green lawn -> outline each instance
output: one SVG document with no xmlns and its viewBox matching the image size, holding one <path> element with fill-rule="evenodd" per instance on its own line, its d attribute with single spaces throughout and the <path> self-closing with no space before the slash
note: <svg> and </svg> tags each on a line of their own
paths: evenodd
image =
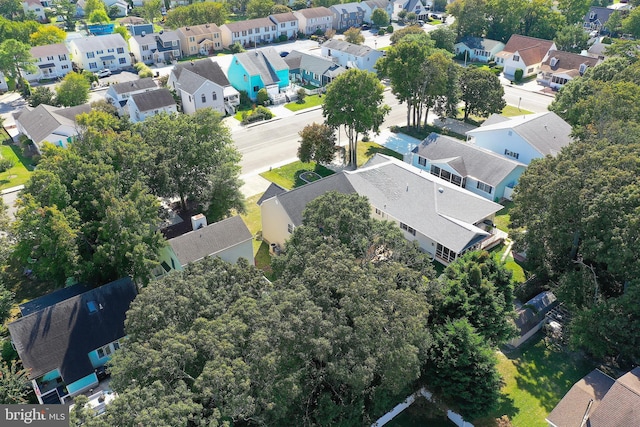
<svg viewBox="0 0 640 427">
<path fill-rule="evenodd" d="M 532 112 L 524 109 L 520 109 L 517 107 L 509 105 L 508 105 L 502 110 L 502 115 L 506 117 L 510 117 L 529 114 L 533 114 Z"/>
<path fill-rule="evenodd" d="M 501 210 L 497 212 L 495 217 L 494 222 L 497 228 L 505 232 L 509 232 L 510 218 L 510 211 L 514 205 L 512 201 L 508 201 L 503 204 L 504 207 Z"/>
<path fill-rule="evenodd" d="M 294 112 L 309 108 L 310 108 L 322 105 L 324 98 L 317 95 L 311 95 L 305 97 L 303 103 L 294 102 L 288 103 L 284 107 Z"/>
<path fill-rule="evenodd" d="M 28 168 L 24 165 L 31 165 L 29 160 L 23 156 L 19 147 L 14 145 L 4 145 L 0 145 L 0 156 L 12 160 L 14 164 L 12 168 L 4 172 L 0 173 L 0 190 L 2 190 L 24 184 L 29 178 L 32 169 L 31 166 Z"/>
<path fill-rule="evenodd" d="M 365 142 L 361 141 L 358 143 L 357 154 L 357 159 L 358 167 L 363 165 L 373 156 L 377 153 L 383 154 L 403 160 L 403 156 L 401 154 L 394 151 L 374 142 Z"/>
<path fill-rule="evenodd" d="M 334 173 L 334 172 L 322 166 L 316 165 L 316 162 L 304 163 L 297 161 L 287 165 L 259 174 L 264 178 L 286 189 L 292 189 L 305 184 L 300 178 L 299 180 L 299 175 L 306 171 L 313 171 L 324 177 L 328 176 Z"/>
<path fill-rule="evenodd" d="M 246 209 L 246 213 L 240 215 L 241 217 L 254 237 L 253 242 L 253 253 L 256 267 L 264 271 L 267 278 L 271 279 L 271 271 L 270 264 L 271 258 L 268 245 L 263 240 L 256 240 L 255 237 L 262 229 L 261 216 L 261 212 L 260 208 L 256 203 L 263 194 L 258 194 L 245 200 Z"/>
<path fill-rule="evenodd" d="M 516 261 L 510 253 L 505 259 L 505 267 L 512 272 L 513 276 L 512 277 L 514 282 L 518 283 L 522 283 L 527 280 L 527 275 L 524 269 L 521 264 Z M 498 246 L 497 246 L 490 251 L 493 256 L 496 260 L 501 260 L 507 247 L 507 246 L 503 244 Z"/>
</svg>

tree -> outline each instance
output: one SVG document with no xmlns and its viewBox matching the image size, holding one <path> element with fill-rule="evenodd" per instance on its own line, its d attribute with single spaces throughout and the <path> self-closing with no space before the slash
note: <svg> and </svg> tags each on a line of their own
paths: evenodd
<svg viewBox="0 0 640 427">
<path fill-rule="evenodd" d="M 262 88 L 258 91 L 257 96 L 257 103 L 261 105 L 267 105 L 270 101 L 269 95 L 266 89 L 267 88 Z"/>
<path fill-rule="evenodd" d="M 549 40 L 552 40 L 560 28 L 565 25 L 566 21 L 560 12 L 555 9 L 553 0 L 532 0 L 525 3 L 519 33 L 523 35 Z"/>
<path fill-rule="evenodd" d="M 588 0 L 559 0 L 558 4 L 558 8 L 566 20 L 566 23 L 571 26 L 582 22 L 584 17 L 589 10 L 589 8 L 592 4 L 592 2 Z"/>
<path fill-rule="evenodd" d="M 75 29 L 74 19 L 77 13 L 76 4 L 71 2 L 71 0 L 55 0 L 53 4 L 55 8 L 57 14 L 63 18 L 65 24 L 66 30 L 71 30 Z"/>
<path fill-rule="evenodd" d="M 331 127 L 325 124 L 321 124 L 313 123 L 305 127 L 299 134 L 301 138 L 300 145 L 298 149 L 298 156 L 301 161 L 305 163 L 313 161 L 317 163 L 330 163 L 333 159 L 337 148 L 336 141 L 335 130 Z"/>
<path fill-rule="evenodd" d="M 52 105 L 56 105 L 55 96 L 54 92 L 48 87 L 44 86 L 39 86 L 32 90 L 31 94 L 28 99 L 29 105 L 32 107 L 36 107 L 41 104 Z"/>
<path fill-rule="evenodd" d="M 422 28 L 415 26 L 409 26 L 396 31 L 390 36 L 390 41 L 392 45 L 397 43 L 404 37 L 412 34 L 427 35 Z"/>
<path fill-rule="evenodd" d="M 142 8 L 142 17 L 148 22 L 153 23 L 157 18 L 158 20 L 161 16 L 163 1 L 161 0 L 149 0 L 144 2 Z"/>
<path fill-rule="evenodd" d="M 334 79 L 327 89 L 323 109 L 323 115 L 327 125 L 337 128 L 344 124 L 349 143 L 349 165 L 357 169 L 357 143 L 358 135 L 370 131 L 377 132 L 389 110 L 388 106 L 382 104 L 384 88 L 374 73 L 356 69 L 349 69 Z"/>
<path fill-rule="evenodd" d="M 307 8 L 307 1 L 305 0 L 296 0 L 293 2 L 292 9 L 295 10 L 295 11 L 305 9 Z"/>
<path fill-rule="evenodd" d="M 275 4 L 271 11 L 271 14 L 275 14 L 286 13 L 292 12 L 292 9 L 282 4 Z"/>
<path fill-rule="evenodd" d="M 456 35 L 456 40 L 464 36 L 477 36 L 482 37 L 486 31 L 487 25 L 484 15 L 486 4 L 485 0 L 456 0 L 447 6 L 447 12 L 456 18 L 453 25 Z"/>
<path fill-rule="evenodd" d="M 228 12 L 225 4 L 216 2 L 203 2 L 201 3 L 195 3 L 170 10 L 167 15 L 165 23 L 166 26 L 173 29 L 184 26 L 205 24 L 209 23 L 213 23 L 219 26 L 224 24 L 228 17 Z"/>
<path fill-rule="evenodd" d="M 101 11 L 104 12 L 104 15 L 108 15 L 107 14 L 106 6 L 102 0 L 87 0 L 85 3 L 84 10 L 85 16 L 90 17 L 93 13 L 97 11 Z"/>
<path fill-rule="evenodd" d="M 86 103 L 89 97 L 90 82 L 82 75 L 74 72 L 70 72 L 65 77 L 61 83 L 56 88 L 56 99 L 57 103 L 63 106 L 73 106 Z"/>
<path fill-rule="evenodd" d="M 22 20 L 24 17 L 24 10 L 20 1 L 21 0 L 0 0 L 0 15 L 5 18 L 9 20 Z"/>
<path fill-rule="evenodd" d="M 579 53 L 586 49 L 589 37 L 582 27 L 581 25 L 569 25 L 562 28 L 558 31 L 554 40 L 559 51 Z"/>
<path fill-rule="evenodd" d="M 636 7 L 629 13 L 627 17 L 622 20 L 622 29 L 624 33 L 633 35 L 634 37 L 639 38 L 640 36 L 640 9 Z"/>
<path fill-rule="evenodd" d="M 615 37 L 619 34 L 622 29 L 622 24 L 623 20 L 622 15 L 619 11 L 614 11 L 609 17 L 606 23 L 606 29 L 608 29 L 610 33 L 611 37 Z"/>
<path fill-rule="evenodd" d="M 50 45 L 51 44 L 63 43 L 66 38 L 66 32 L 57 27 L 53 25 L 45 25 L 38 31 L 34 33 L 30 36 L 30 41 L 32 46 Z"/>
<path fill-rule="evenodd" d="M 408 13 L 406 9 L 401 9 L 398 13 L 398 18 L 402 23 L 406 18 Z"/>
<path fill-rule="evenodd" d="M 0 71 L 19 85 L 22 78 L 22 70 L 34 72 L 38 69 L 34 65 L 35 60 L 32 57 L 30 51 L 30 46 L 17 40 L 9 39 L 0 43 Z"/>
<path fill-rule="evenodd" d="M 18 362 L 14 360 L 9 363 L 3 360 L 0 363 L 0 378 L 3 378 L 0 382 L 0 402 L 3 404 L 22 404 L 27 403 L 26 397 L 29 392 L 30 382 L 28 378 L 28 372 L 19 366 Z"/>
<path fill-rule="evenodd" d="M 364 41 L 364 37 L 361 33 L 361 32 L 360 28 L 352 27 L 350 28 L 344 32 L 345 41 L 353 44 L 357 44 L 358 45 L 363 43 Z"/>
<path fill-rule="evenodd" d="M 110 18 L 108 13 L 104 10 L 95 10 L 90 14 L 88 18 L 88 22 L 93 23 L 106 23 L 110 22 Z"/>
<path fill-rule="evenodd" d="M 446 26 L 440 26 L 429 33 L 430 38 L 434 41 L 434 47 L 438 49 L 442 49 L 451 53 L 454 53 L 454 47 L 456 36 L 455 32 Z"/>
<path fill-rule="evenodd" d="M 120 34 L 123 39 L 128 42 L 128 41 L 131 36 L 131 35 L 126 28 L 127 27 L 122 26 L 118 26 L 114 28 L 114 34 Z"/>
<path fill-rule="evenodd" d="M 273 0 L 249 0 L 247 4 L 246 11 L 247 17 L 250 19 L 260 18 L 267 17 L 271 12 L 275 4 Z"/>
<path fill-rule="evenodd" d="M 27 44 L 29 44 L 29 38 L 31 34 L 39 30 L 41 24 L 33 20 L 21 21 L 12 21 L 0 16 L 0 40 L 7 41 L 11 39 Z"/>
<path fill-rule="evenodd" d="M 457 116 L 457 106 L 459 99 L 458 71 L 459 66 L 453 62 L 450 54 L 442 50 L 436 50 L 428 57 L 426 62 L 422 65 L 422 72 L 423 80 L 419 91 L 420 99 L 420 103 L 418 107 L 418 118 L 424 114 L 424 125 L 427 125 L 429 109 L 433 109 L 436 114 L 441 118 L 453 116 Z"/>
<path fill-rule="evenodd" d="M 490 71 L 474 67 L 469 67 L 462 70 L 460 77 L 460 83 L 461 99 L 464 103 L 464 119 L 467 120 L 470 114 L 482 117 L 487 117 L 493 114 L 498 114 L 505 108 L 506 104 L 504 100 L 504 90 L 497 76 Z"/>
<path fill-rule="evenodd" d="M 372 12 L 371 17 L 372 24 L 379 28 L 387 26 L 389 24 L 390 20 L 388 13 L 383 9 L 379 8 L 377 8 Z"/>
</svg>

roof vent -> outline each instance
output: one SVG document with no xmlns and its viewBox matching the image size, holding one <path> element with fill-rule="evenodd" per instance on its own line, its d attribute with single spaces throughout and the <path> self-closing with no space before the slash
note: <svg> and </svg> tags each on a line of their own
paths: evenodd
<svg viewBox="0 0 640 427">
<path fill-rule="evenodd" d="M 439 187 L 438 190 L 439 193 L 443 193 L 444 191 L 445 190 L 441 187 Z"/>
<path fill-rule="evenodd" d="M 207 221 L 206 217 L 202 214 L 198 214 L 196 215 L 191 217 L 192 228 L 193 230 L 197 230 L 203 228 L 207 226 Z"/>
<path fill-rule="evenodd" d="M 188 27 L 189 26 L 185 27 L 186 31 L 189 31 L 191 29 Z"/>
</svg>

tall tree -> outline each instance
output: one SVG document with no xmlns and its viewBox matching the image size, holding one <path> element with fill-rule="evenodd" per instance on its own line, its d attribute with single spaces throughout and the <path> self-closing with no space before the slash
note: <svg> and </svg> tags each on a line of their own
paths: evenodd
<svg viewBox="0 0 640 427">
<path fill-rule="evenodd" d="M 0 40 L 7 41 L 11 39 L 27 44 L 29 44 L 29 38 L 31 34 L 39 30 L 42 25 L 34 20 L 20 21 L 15 21 L 9 20 L 3 17 L 0 17 Z"/>
<path fill-rule="evenodd" d="M 424 116 L 424 125 L 427 125 L 429 110 L 433 109 L 440 117 L 444 117 L 457 114 L 457 108 L 459 92 L 458 85 L 458 73 L 457 66 L 453 61 L 450 54 L 442 50 L 436 50 L 428 57 L 426 62 L 422 66 L 422 80 L 419 93 L 421 103 L 418 110 L 418 117 Z"/>
<path fill-rule="evenodd" d="M 554 8 L 554 2 L 551 0 L 531 0 L 526 3 L 521 19 L 520 34 L 547 40 L 552 40 L 560 28 L 565 25 L 566 21 L 562 14 Z"/>
<path fill-rule="evenodd" d="M 34 65 L 35 61 L 31 55 L 30 46 L 15 39 L 6 39 L 0 45 L 0 70 L 7 76 L 19 84 L 22 77 L 22 70 L 31 72 L 35 72 L 37 68 Z"/>
<path fill-rule="evenodd" d="M 609 30 L 611 37 L 617 37 L 622 29 L 622 25 L 623 19 L 621 12 L 616 10 L 609 17 L 606 23 L 606 28 Z"/>
<path fill-rule="evenodd" d="M 359 28 L 352 27 L 347 30 L 344 33 L 345 40 L 346 42 L 358 45 L 364 43 L 364 37 L 361 33 L 361 29 Z"/>
<path fill-rule="evenodd" d="M 327 89 L 323 109 L 323 115 L 327 125 L 337 128 L 344 125 L 349 144 L 349 165 L 357 169 L 357 145 L 358 135 L 371 131 L 378 132 L 379 128 L 389 111 L 389 107 L 383 104 L 383 96 L 384 88 L 374 73 L 363 70 L 349 69 L 334 79 Z"/>
<path fill-rule="evenodd" d="M 57 27 L 53 25 L 46 25 L 36 32 L 30 36 L 30 41 L 32 46 L 50 45 L 51 44 L 63 43 L 66 38 L 66 32 Z"/>
<path fill-rule="evenodd" d="M 3 378 L 0 382 L 0 403 L 5 404 L 23 404 L 27 403 L 26 397 L 29 392 L 30 383 L 27 370 L 23 369 L 19 363 L 15 360 L 8 363 L 4 360 L 0 360 L 0 378 Z"/>
<path fill-rule="evenodd" d="M 579 53 L 586 49 L 587 47 L 589 36 L 584 30 L 581 25 L 570 25 L 562 27 L 557 33 L 554 40 L 559 51 Z"/>
<path fill-rule="evenodd" d="M 92 13 L 97 12 L 95 11 L 100 11 L 104 12 L 105 15 L 107 15 L 107 11 L 106 6 L 102 0 L 86 0 L 84 10 L 85 16 L 90 17 Z"/>
<path fill-rule="evenodd" d="M 12 20 L 22 20 L 24 17 L 24 11 L 20 0 L 0 0 L 0 15 L 7 19 Z"/>
<path fill-rule="evenodd" d="M 460 77 L 460 81 L 461 101 L 464 102 L 464 119 L 467 120 L 470 113 L 480 117 L 487 117 L 492 114 L 500 113 L 506 106 L 504 99 L 504 90 L 497 76 L 488 70 L 484 70 L 476 67 L 470 67 L 462 70 Z"/>
<path fill-rule="evenodd" d="M 336 141 L 335 129 L 325 124 L 318 124 L 314 122 L 303 129 L 299 134 L 301 138 L 300 145 L 298 149 L 298 158 L 303 162 L 315 161 L 319 164 L 324 163 L 329 163 L 333 160 L 337 148 Z"/>
<path fill-rule="evenodd" d="M 372 12 L 371 17 L 372 24 L 378 27 L 385 27 L 389 25 L 390 19 L 388 14 L 384 9 L 380 8 L 377 8 Z"/>
<path fill-rule="evenodd" d="M 213 23 L 219 26 L 225 23 L 229 13 L 225 3 L 211 2 L 204 2 L 200 3 L 195 3 L 170 10 L 167 15 L 165 23 L 167 27 L 174 29 L 184 26 L 205 24 L 209 23 Z"/>
<path fill-rule="evenodd" d="M 593 3 L 589 0 L 558 0 L 558 9 L 562 14 L 565 18 L 568 25 L 574 25 L 579 23 L 581 24 L 585 15 L 586 15 L 589 10 L 589 8 Z"/>
<path fill-rule="evenodd" d="M 267 17 L 270 13 L 275 4 L 274 0 L 249 0 L 247 4 L 246 11 L 247 17 L 251 19 Z"/>
<path fill-rule="evenodd" d="M 90 83 L 84 75 L 74 72 L 70 72 L 65 76 L 63 80 L 56 88 L 56 102 L 63 106 L 74 106 L 86 103 L 89 97 Z"/>
<path fill-rule="evenodd" d="M 456 0 L 447 6 L 447 12 L 456 18 L 453 26 L 458 39 L 464 36 L 477 36 L 482 37 L 486 31 L 487 25 L 484 15 L 487 6 L 485 0 Z"/>
<path fill-rule="evenodd" d="M 56 0 L 52 3 L 56 10 L 56 13 L 63 18 L 65 24 L 66 30 L 71 30 L 75 29 L 75 21 L 74 21 L 77 11 L 76 4 L 71 2 L 71 0 Z"/>
<path fill-rule="evenodd" d="M 144 2 L 142 8 L 142 17 L 151 23 L 158 19 L 162 16 L 162 12 L 163 0 L 149 0 Z"/>
<path fill-rule="evenodd" d="M 630 34 L 637 38 L 640 38 L 640 9 L 636 7 L 629 13 L 627 17 L 622 20 L 622 29 L 624 33 Z"/>
<path fill-rule="evenodd" d="M 487 33 L 487 37 L 506 43 L 512 34 L 520 34 L 520 29 L 521 21 L 526 5 L 526 1 L 522 0 L 488 0 L 486 7 L 486 17 L 488 24 Z"/>
<path fill-rule="evenodd" d="M 437 28 L 429 33 L 430 38 L 434 41 L 434 47 L 438 49 L 442 49 L 451 53 L 454 53 L 454 47 L 456 36 L 455 32 L 447 26 L 438 26 Z"/>
</svg>

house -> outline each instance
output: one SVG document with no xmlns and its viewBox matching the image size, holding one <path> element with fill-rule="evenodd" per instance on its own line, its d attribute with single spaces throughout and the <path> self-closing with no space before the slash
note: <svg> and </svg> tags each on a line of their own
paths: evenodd
<svg viewBox="0 0 640 427">
<path fill-rule="evenodd" d="M 130 26 L 135 25 L 145 24 L 145 19 L 140 17 L 132 16 L 128 16 L 126 17 L 118 20 L 118 23 L 127 27 L 127 30 L 132 34 L 133 34 L 130 28 Z M 135 0 L 134 3 L 134 7 L 138 6 L 135 3 Z M 143 5 L 141 1 L 139 6 Z"/>
<path fill-rule="evenodd" d="M 8 325 L 12 342 L 27 372 L 39 402 L 43 404 L 58 404 L 84 391 L 94 387 L 99 383 L 97 373 L 111 358 L 114 352 L 120 348 L 120 340 L 125 337 L 124 324 L 126 313 L 137 294 L 136 286 L 130 278 L 124 278 L 93 289 L 84 285 L 76 285 L 62 289 L 21 305 L 20 308 L 22 317 Z"/>
<path fill-rule="evenodd" d="M 270 18 L 258 18 L 242 21 L 232 22 L 225 24 L 221 27 L 221 34 L 223 46 L 227 48 L 233 44 L 238 43 L 246 48 L 255 47 L 259 44 L 263 44 L 277 41 L 279 33 L 277 25 Z"/>
<path fill-rule="evenodd" d="M 298 23 L 298 19 L 293 12 L 286 12 L 288 13 L 273 14 L 268 17 L 276 26 L 276 33 L 278 38 L 294 39 L 297 38 L 298 29 L 299 29 Z"/>
<path fill-rule="evenodd" d="M 524 304 L 516 309 L 515 325 L 519 333 L 519 335 L 511 340 L 508 345 L 514 348 L 517 348 L 532 337 L 533 335 L 541 329 L 546 322 L 546 314 L 558 305 L 557 299 L 551 291 L 544 291 L 532 298 Z"/>
<path fill-rule="evenodd" d="M 550 427 L 566 427 L 581 426 L 604 427 L 635 426 L 640 425 L 640 367 L 636 367 L 616 380 L 596 369 L 576 383 L 550 413 L 546 419 Z"/>
<path fill-rule="evenodd" d="M 346 71 L 345 68 L 327 59 L 317 56 L 297 51 L 293 51 L 283 59 L 289 68 L 290 79 L 303 85 L 312 85 L 318 87 L 324 87 L 333 81 L 334 78 Z"/>
<path fill-rule="evenodd" d="M 149 117 L 162 113 L 172 114 L 177 112 L 177 107 L 175 99 L 169 90 L 165 88 L 161 88 L 156 90 L 134 94 L 131 96 L 127 104 L 130 120 L 135 123 L 142 121 Z"/>
<path fill-rule="evenodd" d="M 527 77 L 538 73 L 543 62 L 547 59 L 549 50 L 557 50 L 555 43 L 552 41 L 514 34 L 510 38 L 503 50 L 496 55 L 496 63 L 504 67 L 504 74 L 507 76 L 514 76 L 517 69 L 523 69 L 523 77 Z"/>
<path fill-rule="evenodd" d="M 432 133 L 412 150 L 411 164 L 455 185 L 459 186 L 484 198 L 498 201 L 503 198 L 511 198 L 511 194 L 519 178 L 526 169 L 526 165 L 512 159 L 506 158 L 486 149 L 443 135 Z"/>
<path fill-rule="evenodd" d="M 588 11 L 583 20 L 583 27 L 587 32 L 596 31 L 597 33 L 606 32 L 606 23 L 611 15 L 616 10 L 605 7 L 591 6 Z"/>
<path fill-rule="evenodd" d="M 147 64 L 162 63 L 169 63 L 174 60 L 180 58 L 182 54 L 180 46 L 180 40 L 177 31 L 161 31 L 158 33 L 152 33 L 133 36 L 129 39 L 129 45 L 131 53 L 137 62 L 143 62 Z"/>
<path fill-rule="evenodd" d="M 298 19 L 298 28 L 306 35 L 310 35 L 315 34 L 322 35 L 326 33 L 326 31 L 333 28 L 333 18 L 334 16 L 332 11 L 325 7 L 313 7 L 292 12 Z"/>
<path fill-rule="evenodd" d="M 157 44 L 155 38 L 156 34 L 151 33 L 149 34 L 137 35 L 131 36 L 128 42 L 131 54 L 134 58 L 136 63 L 138 62 L 142 62 L 146 64 L 154 64 L 154 55 L 157 50 Z"/>
<path fill-rule="evenodd" d="M 275 103 L 284 102 L 284 95 L 280 94 L 281 89 L 285 89 L 289 87 L 289 69 L 287 65 L 274 48 L 265 48 L 264 49 L 254 50 L 237 54 L 233 56 L 228 72 L 229 80 L 234 88 L 239 91 L 245 90 L 252 100 L 256 100 L 258 91 L 264 87 L 267 91 L 269 96 Z"/>
<path fill-rule="evenodd" d="M 216 50 L 223 50 L 221 30 L 217 25 L 212 23 L 192 26 L 181 27 L 176 30 L 180 43 L 183 56 L 204 55 L 212 54 Z"/>
<path fill-rule="evenodd" d="M 433 1 L 429 0 L 396 0 L 394 3 L 394 11 L 393 18 L 397 20 L 398 14 L 401 10 L 406 10 L 407 13 L 414 12 L 418 20 L 428 21 L 428 16 L 433 7 Z"/>
<path fill-rule="evenodd" d="M 176 65 L 170 74 L 167 85 L 178 93 L 182 102 L 182 108 L 185 113 L 190 114 L 201 108 L 212 108 L 222 114 L 235 114 L 235 108 L 240 104 L 240 94 L 230 83 L 219 64 L 207 58 L 197 61 L 186 62 Z"/>
<path fill-rule="evenodd" d="M 322 57 L 329 58 L 336 63 L 346 68 L 355 68 L 375 72 L 375 65 L 378 59 L 384 55 L 384 53 L 364 45 L 357 45 L 342 40 L 332 39 L 324 42 L 321 48 Z"/>
<path fill-rule="evenodd" d="M 544 157 L 548 155 L 555 156 L 572 141 L 571 135 L 572 127 L 552 111 L 508 118 L 498 115 L 493 115 L 486 120 L 483 125 L 466 133 L 469 142 L 505 157 L 516 160 L 528 166 L 533 159 Z"/>
<path fill-rule="evenodd" d="M 124 0 L 103 0 L 108 12 L 113 7 L 117 8 L 118 12 L 116 16 L 119 17 L 124 17 L 128 15 L 129 4 Z"/>
<path fill-rule="evenodd" d="M 387 14 L 391 21 L 394 11 L 394 2 L 390 0 L 366 0 L 361 3 L 361 5 L 365 11 L 364 18 L 363 17 L 364 22 L 371 23 L 371 15 L 375 9 L 380 9 L 384 10 Z"/>
<path fill-rule="evenodd" d="M 365 12 L 365 8 L 361 6 L 361 3 L 357 2 L 352 2 L 350 3 L 338 4 L 330 6 L 329 8 L 332 12 L 334 16 L 333 23 L 333 28 L 337 31 L 344 31 L 354 27 L 360 27 L 364 21 Z"/>
<path fill-rule="evenodd" d="M 43 79 L 62 78 L 72 70 L 72 64 L 70 54 L 68 49 L 64 43 L 32 47 L 31 55 L 35 60 L 34 64 L 38 69 L 33 73 L 23 72 L 24 77 L 31 82 Z"/>
<path fill-rule="evenodd" d="M 45 22 L 46 20 L 45 9 L 40 0 L 21 0 L 21 4 L 25 14 L 33 13 L 37 20 L 41 22 Z"/>
<path fill-rule="evenodd" d="M 131 24 L 127 25 L 127 29 L 132 36 L 149 35 L 155 33 L 153 24 L 144 22 L 144 20 L 140 23 Z"/>
<path fill-rule="evenodd" d="M 584 74 L 588 68 L 593 67 L 599 64 L 601 60 L 587 56 L 563 51 L 551 50 L 548 55 L 548 58 L 542 64 L 540 73 L 537 79 L 539 83 L 557 90 L 569 81 Z"/>
<path fill-rule="evenodd" d="M 183 270 L 185 266 L 209 256 L 216 256 L 229 263 L 236 263 L 241 257 L 253 264 L 253 247 L 252 243 L 253 237 L 241 217 L 237 215 L 209 225 L 204 215 L 200 214 L 191 217 L 191 228 L 185 233 L 169 239 L 168 245 L 160 255 L 160 266 L 153 272 L 158 277 L 174 270 L 179 271 Z"/>
<path fill-rule="evenodd" d="M 505 48 L 505 44 L 499 41 L 479 37 L 465 36 L 459 42 L 454 45 L 455 55 L 465 58 L 465 61 L 476 62 L 488 62 L 494 60 L 496 54 L 500 52 Z"/>
<path fill-rule="evenodd" d="M 396 223 L 407 239 L 417 241 L 420 248 L 445 265 L 467 251 L 483 248 L 492 238 L 490 225 L 495 214 L 502 206 L 470 192 L 392 157 L 376 154 L 365 166 L 354 171 L 343 171 L 265 200 L 261 203 L 263 239 L 272 245 L 283 246 L 295 228 L 302 224 L 302 216 L 304 209 L 309 202 L 331 190 L 347 194 L 357 193 L 368 198 L 371 205 L 371 215 L 375 218 Z"/>
<path fill-rule="evenodd" d="M 89 113 L 91 110 L 91 105 L 87 104 L 66 108 L 56 107 L 44 104 L 41 104 L 34 108 L 27 107 L 19 112 L 14 114 L 16 126 L 18 131 L 30 139 L 35 145 L 39 153 L 43 143 L 48 142 L 60 147 L 66 148 L 68 144 L 72 142 L 74 138 L 78 133 L 75 120 L 76 116 L 83 113 Z"/>
<path fill-rule="evenodd" d="M 120 113 L 124 112 L 128 101 L 132 95 L 145 92 L 157 90 L 159 88 L 152 77 L 126 82 L 110 85 L 105 95 L 106 100 L 116 107 Z"/>
<path fill-rule="evenodd" d="M 69 40 L 72 61 L 78 68 L 94 72 L 104 69 L 115 70 L 129 68 L 131 65 L 130 55 L 127 43 L 120 34 L 110 34 L 106 35 L 87 37 Z"/>
<path fill-rule="evenodd" d="M 606 53 L 607 47 L 608 49 L 612 45 L 603 43 L 601 41 L 597 41 L 591 45 L 588 50 L 587 53 L 589 56 L 600 59 L 603 62 L 606 58 Z"/>
</svg>

